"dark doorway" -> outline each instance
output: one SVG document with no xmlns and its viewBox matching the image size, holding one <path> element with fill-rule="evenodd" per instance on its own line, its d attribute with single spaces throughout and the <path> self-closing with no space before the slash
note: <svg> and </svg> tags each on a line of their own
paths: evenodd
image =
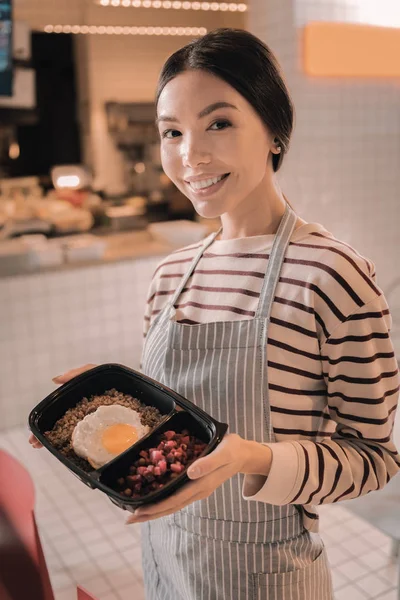
<svg viewBox="0 0 400 600">
<path fill-rule="evenodd" d="M 60 164 L 80 163 L 81 158 L 77 109 L 77 104 L 73 36 L 68 34 L 50 34 L 33 32 L 32 37 L 32 66 L 36 72 L 37 121 L 33 124 L 17 125 L 16 132 L 21 154 L 17 160 L 9 160 L 6 169 L 10 177 L 17 176 L 48 175 L 52 166 Z"/>
</svg>

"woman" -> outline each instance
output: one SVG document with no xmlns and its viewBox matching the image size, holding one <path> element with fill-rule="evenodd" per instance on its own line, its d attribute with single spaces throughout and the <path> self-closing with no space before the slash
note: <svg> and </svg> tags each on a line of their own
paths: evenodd
<svg viewBox="0 0 400 600">
<path fill-rule="evenodd" d="M 398 395 L 398 372 L 389 333 L 391 318 L 382 292 L 376 285 L 373 264 L 318 224 L 307 223 L 296 215 L 282 193 L 275 178 L 289 144 L 293 123 L 292 103 L 273 54 L 260 40 L 243 30 L 221 29 L 210 33 L 172 54 L 162 69 L 157 92 L 157 118 L 164 171 L 193 204 L 197 213 L 206 218 L 221 217 L 222 228 L 201 242 L 174 252 L 160 263 L 152 280 L 146 312 L 142 368 L 145 374 L 168 385 L 229 426 L 230 432 L 215 451 L 193 464 L 188 472 L 192 481 L 167 500 L 137 510 L 128 522 L 144 522 L 142 532 L 144 576 L 148 600 L 259 599 L 324 600 L 333 599 L 330 572 L 323 543 L 318 534 L 318 518 L 315 505 L 353 498 L 384 486 L 399 469 L 400 460 L 391 436 Z M 55 379 L 63 384 L 89 365 Z"/>
</svg>

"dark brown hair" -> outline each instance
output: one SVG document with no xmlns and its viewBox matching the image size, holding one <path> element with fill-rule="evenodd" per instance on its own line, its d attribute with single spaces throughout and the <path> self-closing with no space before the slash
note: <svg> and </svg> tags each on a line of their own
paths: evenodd
<svg viewBox="0 0 400 600">
<path fill-rule="evenodd" d="M 160 74 L 156 94 L 156 104 L 165 85 L 182 72 L 195 69 L 206 71 L 225 81 L 242 95 L 253 107 L 275 138 L 281 149 L 280 154 L 273 154 L 273 170 L 277 171 L 281 166 L 284 154 L 287 152 L 293 127 L 294 111 L 292 102 L 277 61 L 270 49 L 258 38 L 245 30 L 229 28 L 221 28 L 212 31 L 184 46 L 169 57 L 165 63 Z"/>
</svg>

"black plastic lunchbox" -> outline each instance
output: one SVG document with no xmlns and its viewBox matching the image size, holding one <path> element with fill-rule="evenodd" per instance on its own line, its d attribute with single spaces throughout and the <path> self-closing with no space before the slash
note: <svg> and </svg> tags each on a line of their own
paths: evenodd
<svg viewBox="0 0 400 600">
<path fill-rule="evenodd" d="M 93 368 L 79 375 L 54 391 L 37 405 L 29 414 L 29 427 L 37 439 L 61 462 L 84 483 L 93 489 L 98 489 L 105 493 L 115 505 L 132 512 L 140 505 L 154 503 L 169 496 L 188 481 L 187 468 L 163 487 L 140 498 L 130 498 L 111 488 L 119 478 L 129 474 L 129 468 L 139 457 L 140 451 L 154 446 L 155 439 L 165 431 L 186 429 L 207 445 L 200 456 L 208 455 L 220 443 L 228 428 L 227 424 L 219 422 L 188 400 L 171 389 L 133 369 L 118 364 L 108 363 Z M 162 421 L 132 446 L 102 467 L 86 472 L 53 447 L 44 434 L 52 428 L 68 409 L 73 407 L 83 398 L 102 394 L 112 388 L 136 398 L 146 405 L 156 407 L 163 416 Z"/>
</svg>

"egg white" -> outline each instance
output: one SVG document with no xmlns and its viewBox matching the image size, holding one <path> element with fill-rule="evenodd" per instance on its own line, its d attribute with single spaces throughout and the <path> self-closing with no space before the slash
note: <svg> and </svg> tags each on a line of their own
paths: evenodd
<svg viewBox="0 0 400 600">
<path fill-rule="evenodd" d="M 141 424 L 139 412 L 121 405 L 116 404 L 108 406 L 101 406 L 94 412 L 84 417 L 76 426 L 73 431 L 71 441 L 73 449 L 77 455 L 87 460 L 94 468 L 98 468 L 102 466 L 115 458 L 116 454 L 111 453 L 102 445 L 102 436 L 106 428 L 112 425 L 119 424 L 126 424 L 135 427 L 138 435 L 138 440 L 149 432 L 150 428 Z"/>
</svg>

